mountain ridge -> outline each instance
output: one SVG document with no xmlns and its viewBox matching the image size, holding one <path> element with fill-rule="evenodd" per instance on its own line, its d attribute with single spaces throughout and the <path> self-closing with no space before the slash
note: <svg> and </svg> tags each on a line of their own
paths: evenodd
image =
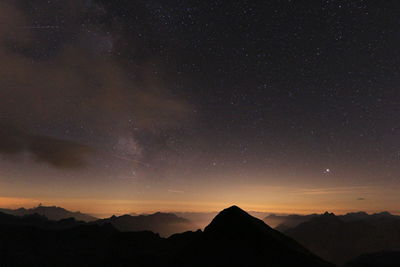
<svg viewBox="0 0 400 267">
<path fill-rule="evenodd" d="M 46 216 L 49 220 L 58 220 L 70 218 L 74 218 L 79 221 L 83 221 L 87 222 L 97 220 L 98 218 L 81 212 L 79 211 L 73 212 L 60 207 L 54 206 L 44 206 L 40 205 L 33 208 L 28 209 L 22 208 L 14 209 L 10 209 L 0 208 L 0 212 L 1 212 L 17 216 L 22 216 L 32 214 L 37 214 Z"/>
</svg>

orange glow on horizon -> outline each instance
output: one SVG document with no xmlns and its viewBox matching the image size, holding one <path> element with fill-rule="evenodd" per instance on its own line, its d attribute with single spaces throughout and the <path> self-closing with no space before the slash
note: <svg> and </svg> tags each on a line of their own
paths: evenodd
<svg viewBox="0 0 400 267">
<path fill-rule="evenodd" d="M 58 206 L 73 211 L 79 211 L 99 217 L 107 217 L 113 215 L 119 215 L 133 213 L 153 213 L 158 211 L 165 212 L 217 212 L 232 205 L 237 205 L 245 210 L 281 214 L 301 214 L 322 213 L 326 211 L 338 214 L 344 214 L 349 212 L 364 211 L 372 213 L 383 211 L 378 209 L 369 210 L 363 209 L 347 209 L 345 205 L 336 207 L 328 205 L 321 204 L 317 206 L 313 205 L 304 205 L 294 202 L 290 205 L 279 204 L 265 205 L 256 205 L 249 203 L 241 202 L 237 203 L 223 202 L 205 203 L 207 202 L 193 202 L 182 205 L 182 202 L 176 201 L 148 201 L 126 200 L 85 199 L 50 199 L 28 198 L 6 197 L 0 197 L 0 208 L 9 208 L 14 209 L 22 207 L 27 208 L 37 207 L 40 203 L 45 206 Z M 394 214 L 399 214 L 398 210 L 387 210 Z"/>
</svg>

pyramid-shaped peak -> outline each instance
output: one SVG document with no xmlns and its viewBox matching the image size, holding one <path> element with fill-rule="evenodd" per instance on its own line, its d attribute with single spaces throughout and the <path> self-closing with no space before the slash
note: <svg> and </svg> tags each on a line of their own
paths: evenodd
<svg viewBox="0 0 400 267">
<path fill-rule="evenodd" d="M 234 209 L 239 210 L 243 210 L 241 208 L 235 205 L 230 206 L 229 208 L 223 209 L 225 210 L 236 210 Z"/>
<path fill-rule="evenodd" d="M 213 221 L 225 221 L 229 220 L 232 224 L 234 221 L 246 219 L 249 220 L 255 219 L 252 216 L 237 206 L 235 205 L 232 206 L 223 210 L 215 217 Z"/>
<path fill-rule="evenodd" d="M 246 212 L 239 207 L 235 205 L 231 206 L 230 207 L 225 209 L 220 212 L 220 214 L 240 214 L 245 215 L 243 214 L 249 215 Z"/>
<path fill-rule="evenodd" d="M 202 255 L 197 255 L 197 258 L 204 259 L 203 266 L 207 266 L 206 262 L 211 262 L 215 257 L 204 258 L 203 254 L 205 249 L 214 256 L 216 252 L 222 260 L 215 265 L 222 266 L 303 266 L 328 266 L 292 239 L 277 231 L 271 228 L 261 220 L 252 216 L 237 206 L 232 206 L 221 211 L 204 230 L 202 239 L 203 245 L 196 247 L 196 251 L 202 250 Z M 260 264 L 261 261 L 266 264 Z M 272 261 L 270 265 L 268 261 Z"/>
<path fill-rule="evenodd" d="M 205 233 L 233 234 L 237 235 L 241 232 L 247 232 L 245 233 L 264 231 L 271 228 L 262 221 L 252 216 L 237 206 L 232 206 L 221 211 L 204 230 Z"/>
</svg>

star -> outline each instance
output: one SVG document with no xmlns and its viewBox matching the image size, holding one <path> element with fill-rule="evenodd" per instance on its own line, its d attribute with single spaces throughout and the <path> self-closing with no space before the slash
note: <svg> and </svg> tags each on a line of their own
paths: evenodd
<svg viewBox="0 0 400 267">
<path fill-rule="evenodd" d="M 327 168 L 323 171 L 324 174 L 328 174 L 332 171 L 328 168 Z"/>
</svg>

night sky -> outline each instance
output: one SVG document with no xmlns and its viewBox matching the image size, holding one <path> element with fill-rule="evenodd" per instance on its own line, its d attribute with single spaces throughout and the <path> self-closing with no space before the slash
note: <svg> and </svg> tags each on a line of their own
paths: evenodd
<svg viewBox="0 0 400 267">
<path fill-rule="evenodd" d="M 64 0 L 4 0 L 0 5 L 0 207 L 34 206 L 38 204 L 55 205 L 96 214 L 161 211 L 214 211 L 234 203 L 250 210 L 299 213 L 329 211 L 340 213 L 359 210 L 400 212 L 400 105 L 400 3 L 396 1 L 287 1 L 101 0 L 70 1 Z"/>
</svg>

